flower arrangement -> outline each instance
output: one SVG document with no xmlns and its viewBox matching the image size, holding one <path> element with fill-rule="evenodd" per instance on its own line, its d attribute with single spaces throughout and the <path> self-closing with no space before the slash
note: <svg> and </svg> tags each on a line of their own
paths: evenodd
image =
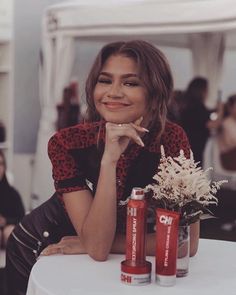
<svg viewBox="0 0 236 295">
<path fill-rule="evenodd" d="M 154 176 L 155 183 L 146 186 L 146 192 L 152 192 L 152 196 L 155 200 L 155 206 L 174 211 L 180 212 L 180 225 L 195 223 L 204 213 L 213 215 L 206 207 L 211 204 L 217 205 L 218 200 L 215 196 L 221 185 L 228 181 L 225 180 L 214 182 L 208 179 L 208 172 L 213 168 L 209 168 L 204 171 L 194 160 L 192 151 L 190 151 L 190 158 L 185 157 L 183 150 L 180 150 L 179 156 L 173 158 L 169 156 L 166 158 L 164 148 L 165 147 L 161 146 L 161 158 L 157 173 Z"/>
</svg>

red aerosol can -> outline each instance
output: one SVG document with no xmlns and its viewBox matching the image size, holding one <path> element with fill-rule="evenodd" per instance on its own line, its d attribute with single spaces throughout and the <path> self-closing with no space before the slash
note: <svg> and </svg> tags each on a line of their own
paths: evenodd
<svg viewBox="0 0 236 295">
<path fill-rule="evenodd" d="M 121 262 L 121 282 L 131 285 L 143 285 L 147 284 L 151 282 L 151 263 L 146 260 L 146 220 L 147 206 L 146 202 L 144 198 L 144 190 L 140 188 L 135 187 L 132 191 L 130 199 L 127 205 L 127 214 L 126 237 L 126 260 Z"/>
</svg>

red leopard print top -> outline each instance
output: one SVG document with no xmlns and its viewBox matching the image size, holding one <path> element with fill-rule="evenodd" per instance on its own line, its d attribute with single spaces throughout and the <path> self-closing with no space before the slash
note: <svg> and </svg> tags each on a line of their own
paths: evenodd
<svg viewBox="0 0 236 295">
<path fill-rule="evenodd" d="M 53 177 L 56 190 L 59 196 L 67 192 L 89 189 L 94 196 L 99 174 L 101 157 L 103 153 L 105 136 L 105 121 L 81 124 L 61 130 L 54 135 L 50 140 L 48 146 L 48 152 L 53 168 Z M 167 122 L 165 130 L 160 140 L 158 140 L 156 130 L 152 130 L 143 137 L 144 145 L 146 146 L 142 147 L 134 143 L 129 145 L 125 152 L 121 156 L 117 164 L 117 229 L 120 233 L 125 231 L 126 215 L 126 210 L 125 206 L 119 206 L 119 201 L 124 200 L 129 196 L 133 187 L 144 187 L 148 184 L 153 183 L 152 178 L 156 171 L 159 164 L 160 156 L 160 145 L 163 145 L 167 156 L 178 156 L 180 149 L 184 150 L 185 155 L 189 157 L 189 142 L 182 128 L 172 122 Z"/>
</svg>

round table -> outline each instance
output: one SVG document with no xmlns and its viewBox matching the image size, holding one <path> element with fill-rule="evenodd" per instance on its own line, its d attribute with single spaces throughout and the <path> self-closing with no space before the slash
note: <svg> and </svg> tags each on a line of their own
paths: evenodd
<svg viewBox="0 0 236 295">
<path fill-rule="evenodd" d="M 155 275 L 155 257 L 148 257 L 148 260 L 152 262 L 152 284 L 144 286 L 129 286 L 120 282 L 120 262 L 124 259 L 124 255 L 111 254 L 106 262 L 96 262 L 87 255 L 56 255 L 45 257 L 41 257 L 34 266 L 31 272 L 28 286 L 27 295 L 79 295 L 77 294 L 94 295 L 116 294 L 123 295 L 141 294 L 176 295 L 223 295 L 236 295 L 236 243 L 216 240 L 200 239 L 199 249 L 197 255 L 190 259 L 190 268 L 189 275 L 184 278 L 177 278 L 175 287 L 162 287 L 156 284 L 154 279 Z"/>
</svg>

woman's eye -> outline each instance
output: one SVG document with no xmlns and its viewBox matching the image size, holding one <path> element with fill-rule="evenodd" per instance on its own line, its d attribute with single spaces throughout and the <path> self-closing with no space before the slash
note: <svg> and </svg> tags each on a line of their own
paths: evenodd
<svg viewBox="0 0 236 295">
<path fill-rule="evenodd" d="M 96 81 L 99 83 L 106 84 L 111 84 L 111 80 L 102 78 L 100 78 Z"/>
<path fill-rule="evenodd" d="M 124 85 L 131 87 L 135 87 L 140 85 L 138 82 L 134 81 L 128 81 L 124 82 Z"/>
</svg>

